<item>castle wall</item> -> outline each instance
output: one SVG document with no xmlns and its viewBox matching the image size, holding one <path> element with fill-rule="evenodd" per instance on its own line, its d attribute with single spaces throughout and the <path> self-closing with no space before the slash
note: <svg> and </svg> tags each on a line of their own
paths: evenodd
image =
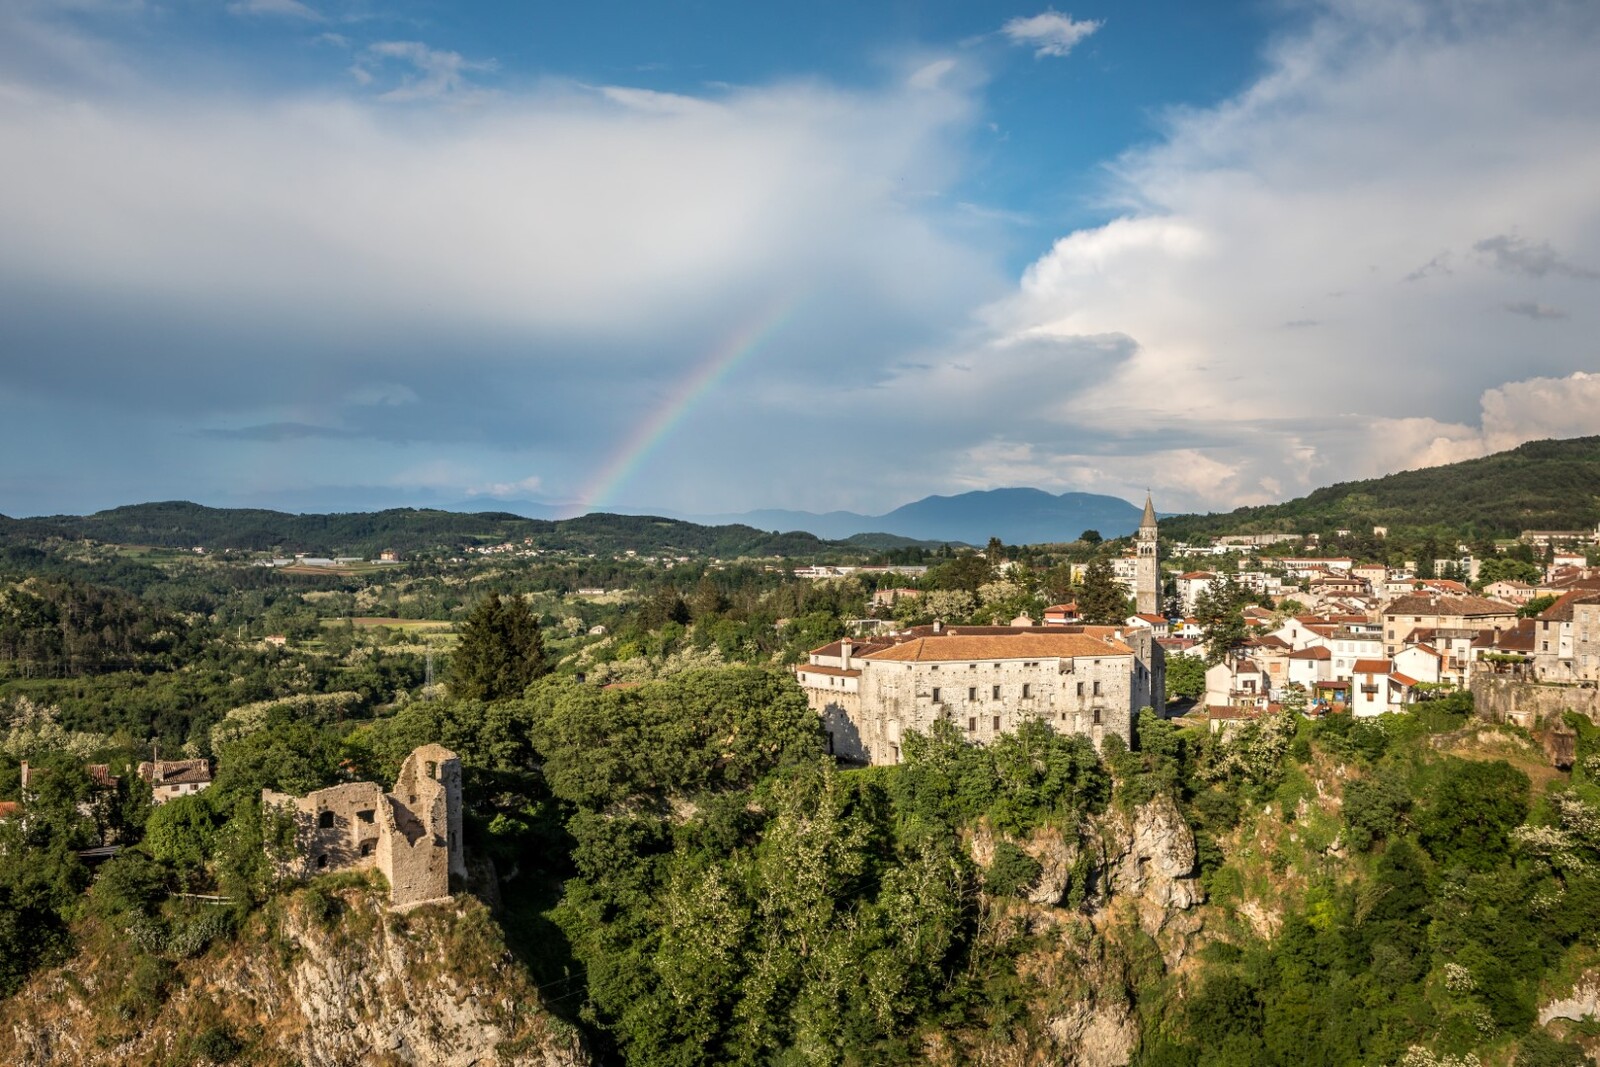
<svg viewBox="0 0 1600 1067">
<path fill-rule="evenodd" d="M 403 764 L 393 792 L 386 793 L 373 782 L 345 783 L 298 797 L 263 789 L 262 806 L 290 812 L 295 822 L 296 856 L 281 869 L 284 876 L 298 878 L 337 871 L 377 869 L 389 880 L 391 905 L 401 907 L 449 897 L 451 875 L 466 878 L 461 823 L 461 765 L 455 754 L 439 745 L 426 745 L 412 752 Z"/>
</svg>

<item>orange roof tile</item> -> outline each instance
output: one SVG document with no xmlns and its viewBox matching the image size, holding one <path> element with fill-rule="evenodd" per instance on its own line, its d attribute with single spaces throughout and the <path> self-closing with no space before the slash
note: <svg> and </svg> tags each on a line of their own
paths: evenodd
<svg viewBox="0 0 1600 1067">
<path fill-rule="evenodd" d="M 1034 630 L 1011 634 L 991 635 L 954 635 L 916 638 L 863 656 L 871 661 L 932 662 L 1046 658 L 1064 658 L 1131 655 L 1133 651 L 1126 644 L 1081 633 L 1059 633 Z"/>
</svg>

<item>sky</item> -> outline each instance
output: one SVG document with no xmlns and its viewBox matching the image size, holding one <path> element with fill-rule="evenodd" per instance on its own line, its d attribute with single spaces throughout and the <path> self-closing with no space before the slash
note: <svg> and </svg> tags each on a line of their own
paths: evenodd
<svg viewBox="0 0 1600 1067">
<path fill-rule="evenodd" d="M 1484 455 L 1533 439 L 1600 433 L 1600 8 L 1586 0 L 1247 0 L 1243 3 L 1119 0 L 1061 6 L 946 0 L 802 4 L 387 0 L 0 0 L 0 514 L 80 513 L 153 499 L 333 512 L 392 506 L 655 510 L 700 516 L 772 507 L 881 513 L 925 495 L 1010 486 L 1107 493 L 1175 512 L 1274 502 L 1335 482 Z"/>
</svg>

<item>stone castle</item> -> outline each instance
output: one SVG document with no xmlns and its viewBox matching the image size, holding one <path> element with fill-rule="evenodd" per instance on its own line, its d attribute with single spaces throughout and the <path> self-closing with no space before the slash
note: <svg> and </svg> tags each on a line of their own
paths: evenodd
<svg viewBox="0 0 1600 1067">
<path fill-rule="evenodd" d="M 404 761 L 393 790 L 387 793 L 374 781 L 341 784 L 298 797 L 269 790 L 262 791 L 263 809 L 288 813 L 294 820 L 294 857 L 281 868 L 284 876 L 300 878 L 334 871 L 376 869 L 389 881 L 391 906 L 402 908 L 449 898 L 452 878 L 465 879 L 466 872 L 462 842 L 462 771 L 458 755 L 434 743 L 414 749 Z"/>
<path fill-rule="evenodd" d="M 903 736 L 912 731 L 926 733 L 938 719 L 952 723 L 971 742 L 983 744 L 1016 730 L 1024 721 L 1040 720 L 1059 732 L 1086 735 L 1097 748 L 1112 734 L 1131 745 L 1134 719 L 1142 707 L 1165 708 L 1165 654 L 1148 622 L 1121 625 L 968 626 L 935 624 L 865 639 L 843 639 L 813 650 L 795 672 L 810 706 L 821 715 L 833 755 L 874 765 L 899 763 Z M 1148 496 L 1136 542 L 1135 598 L 1138 615 L 1157 615 L 1160 607 L 1159 562 L 1155 512 Z"/>
</svg>

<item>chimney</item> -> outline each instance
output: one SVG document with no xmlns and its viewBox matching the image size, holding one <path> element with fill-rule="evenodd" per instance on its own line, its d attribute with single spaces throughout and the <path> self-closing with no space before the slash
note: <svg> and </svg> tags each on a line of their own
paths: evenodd
<svg viewBox="0 0 1600 1067">
<path fill-rule="evenodd" d="M 850 638 L 843 638 L 840 647 L 841 667 L 846 670 L 851 669 L 851 659 L 853 651 L 853 643 Z"/>
<path fill-rule="evenodd" d="M 942 620 L 936 619 L 933 623 L 933 631 L 935 634 L 939 634 L 943 632 L 943 624 Z"/>
</svg>

